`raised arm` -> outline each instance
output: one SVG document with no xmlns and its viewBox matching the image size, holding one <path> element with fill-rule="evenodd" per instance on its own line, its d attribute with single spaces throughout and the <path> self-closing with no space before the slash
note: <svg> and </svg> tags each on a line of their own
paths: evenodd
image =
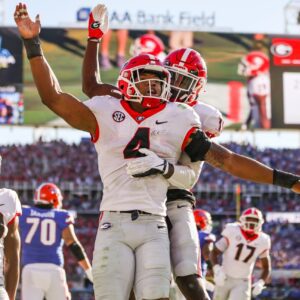
<svg viewBox="0 0 300 300">
<path fill-rule="evenodd" d="M 44 104 L 73 127 L 82 130 L 89 132 L 91 135 L 95 135 L 97 126 L 97 122 L 93 113 L 81 102 L 77 98 L 70 94 L 62 92 L 58 81 L 54 73 L 43 54 L 39 38 L 39 33 L 41 29 L 39 17 L 38 15 L 34 22 L 29 18 L 26 5 L 21 3 L 15 7 L 16 8 L 14 16 L 20 35 L 23 40 L 30 64 L 33 77 L 38 91 L 42 101 Z"/>
<path fill-rule="evenodd" d="M 121 98 L 121 94 L 116 86 L 109 84 L 102 83 L 100 75 L 98 58 L 99 48 L 99 43 L 103 34 L 107 33 L 108 27 L 108 22 L 107 11 L 106 7 L 102 4 L 98 4 L 92 11 L 89 17 L 89 21 L 88 34 L 89 36 L 83 62 L 82 75 L 82 90 L 89 98 L 96 96 L 110 95 L 117 98 Z"/>
<path fill-rule="evenodd" d="M 251 181 L 264 184 L 272 184 L 291 189 L 296 193 L 300 193 L 300 176 L 273 169 L 263 164 L 258 161 L 242 155 L 235 153 L 224 147 L 209 140 L 205 134 L 199 130 L 193 134 L 188 144 L 185 149 L 185 151 L 190 157 L 192 161 L 203 160 L 215 167 L 229 173 L 234 176 Z"/>
</svg>

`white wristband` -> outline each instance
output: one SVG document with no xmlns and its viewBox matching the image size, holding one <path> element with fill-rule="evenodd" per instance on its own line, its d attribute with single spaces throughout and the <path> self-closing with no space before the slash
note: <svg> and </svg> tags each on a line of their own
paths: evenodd
<svg viewBox="0 0 300 300">
<path fill-rule="evenodd" d="M 89 268 L 85 270 L 86 275 L 88 279 L 92 282 L 93 282 L 92 268 Z"/>
</svg>

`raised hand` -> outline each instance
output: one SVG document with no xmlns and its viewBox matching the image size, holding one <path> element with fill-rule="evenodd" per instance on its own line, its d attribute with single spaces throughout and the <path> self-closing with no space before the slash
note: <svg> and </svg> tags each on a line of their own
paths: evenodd
<svg viewBox="0 0 300 300">
<path fill-rule="evenodd" d="M 40 33 L 41 27 L 39 17 L 39 15 L 37 15 L 34 22 L 31 20 L 28 14 L 26 5 L 23 3 L 19 3 L 16 7 L 14 14 L 14 18 L 19 31 L 20 35 L 23 39 L 30 39 L 36 37 Z"/>
<path fill-rule="evenodd" d="M 89 16 L 89 25 L 88 30 L 89 38 L 100 39 L 108 30 L 108 17 L 107 10 L 106 6 L 102 4 L 99 4 L 95 7 L 94 7 Z"/>
</svg>

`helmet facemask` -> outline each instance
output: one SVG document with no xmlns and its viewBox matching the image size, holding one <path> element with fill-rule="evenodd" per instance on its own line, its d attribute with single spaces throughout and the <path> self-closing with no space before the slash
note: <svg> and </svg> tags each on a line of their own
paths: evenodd
<svg viewBox="0 0 300 300">
<path fill-rule="evenodd" d="M 241 226 L 244 231 L 251 234 L 256 234 L 260 232 L 262 228 L 262 225 L 264 222 L 263 216 L 261 212 L 257 209 L 253 207 L 245 210 L 240 217 Z"/>
<path fill-rule="evenodd" d="M 127 84 L 127 86 L 124 92 L 124 98 L 129 101 L 141 103 L 143 107 L 148 108 L 154 108 L 158 106 L 163 102 L 169 101 L 170 93 L 170 76 L 167 70 L 161 66 L 153 65 L 149 65 L 145 66 L 139 66 L 122 72 L 119 78 L 120 79 Z M 145 74 L 151 74 L 156 76 L 146 78 L 145 78 Z"/>
<path fill-rule="evenodd" d="M 205 87 L 206 81 L 205 79 L 197 76 L 191 73 L 189 73 L 184 69 L 172 66 L 173 67 L 167 67 L 171 75 L 171 94 L 170 101 L 175 102 L 185 102 L 187 103 L 196 100 L 197 96 L 200 92 Z"/>
</svg>

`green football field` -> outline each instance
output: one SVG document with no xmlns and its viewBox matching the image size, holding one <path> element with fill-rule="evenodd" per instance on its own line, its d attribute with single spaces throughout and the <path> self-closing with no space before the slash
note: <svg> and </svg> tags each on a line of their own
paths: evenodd
<svg viewBox="0 0 300 300">
<path fill-rule="evenodd" d="M 63 39 L 53 40 L 46 40 L 42 39 L 42 43 L 45 55 L 48 61 L 52 67 L 60 83 L 62 90 L 73 94 L 80 99 L 84 100 L 88 98 L 81 92 L 81 68 L 86 40 L 86 31 L 73 29 L 64 31 Z M 237 75 L 237 66 L 240 59 L 247 51 L 247 46 L 251 47 L 252 40 L 245 36 L 237 35 L 233 38 L 210 33 L 195 33 L 194 38 L 195 41 L 194 48 L 199 51 L 206 60 L 208 67 L 208 80 L 211 82 L 220 82 L 225 83 L 231 80 L 236 80 L 243 81 L 243 78 Z M 24 84 L 25 124 L 37 125 L 41 125 L 57 118 L 51 111 L 42 104 L 33 82 L 27 59 L 24 59 Z M 103 82 L 115 84 L 119 71 L 116 67 L 108 71 L 102 71 L 101 76 Z M 114 35 L 111 42 L 111 58 L 115 58 L 116 48 L 116 41 Z M 133 39 L 129 38 L 128 43 L 128 49 Z M 162 33 L 163 36 L 167 37 L 167 33 Z M 44 29 L 44 36 L 48 31 Z"/>
</svg>

